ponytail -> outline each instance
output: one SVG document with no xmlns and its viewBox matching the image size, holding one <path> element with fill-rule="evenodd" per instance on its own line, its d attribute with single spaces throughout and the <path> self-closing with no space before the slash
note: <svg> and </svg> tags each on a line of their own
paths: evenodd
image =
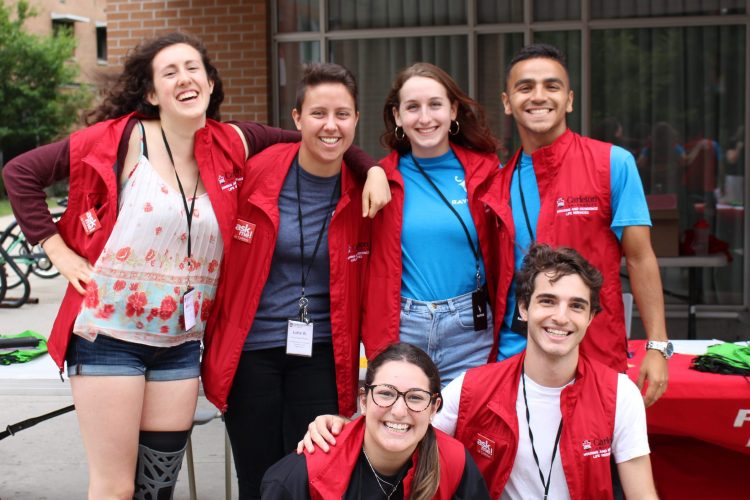
<svg viewBox="0 0 750 500">
<path fill-rule="evenodd" d="M 411 494 L 409 500 L 427 500 L 432 499 L 438 489 L 440 478 L 440 470 L 438 449 L 435 432 L 431 424 L 430 424 L 425 435 L 418 445 L 418 461 L 414 478 L 412 482 Z"/>
</svg>

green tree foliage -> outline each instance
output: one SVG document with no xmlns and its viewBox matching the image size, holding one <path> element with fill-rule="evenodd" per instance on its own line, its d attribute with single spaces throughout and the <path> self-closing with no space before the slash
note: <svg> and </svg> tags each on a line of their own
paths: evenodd
<svg viewBox="0 0 750 500">
<path fill-rule="evenodd" d="M 91 91 L 87 88 L 74 83 L 79 70 L 73 59 L 75 44 L 74 38 L 63 30 L 56 35 L 42 36 L 28 33 L 23 26 L 24 21 L 35 14 L 26 0 L 19 0 L 15 7 L 15 16 L 12 15 L 13 7 L 0 0 L 0 151 L 6 151 L 6 161 L 12 155 L 35 146 L 46 143 L 66 133 L 77 120 L 79 111 L 87 106 L 91 98 Z"/>
</svg>

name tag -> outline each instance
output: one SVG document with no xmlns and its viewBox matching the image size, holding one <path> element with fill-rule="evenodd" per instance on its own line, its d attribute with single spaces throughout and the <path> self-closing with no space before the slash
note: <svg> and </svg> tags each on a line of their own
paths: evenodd
<svg viewBox="0 0 750 500">
<path fill-rule="evenodd" d="M 185 331 L 190 331 L 194 327 L 196 323 L 195 308 L 195 289 L 191 288 L 183 295 L 182 303 L 183 301 L 183 314 L 185 326 Z"/>
<path fill-rule="evenodd" d="M 288 322 L 286 352 L 289 355 L 312 357 L 313 337 L 313 322 L 307 323 L 302 321 L 290 320 Z"/>
</svg>

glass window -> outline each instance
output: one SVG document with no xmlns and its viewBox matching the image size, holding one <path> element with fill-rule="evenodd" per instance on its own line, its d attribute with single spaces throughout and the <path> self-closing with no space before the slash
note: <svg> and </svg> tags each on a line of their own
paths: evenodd
<svg viewBox="0 0 750 500">
<path fill-rule="evenodd" d="M 320 44 L 316 42 L 295 42 L 293 43 L 281 43 L 278 50 L 279 66 L 278 82 L 279 96 L 279 124 L 281 128 L 294 130 L 295 126 L 291 114 L 295 104 L 297 86 L 302 74 L 301 71 L 303 63 L 320 61 Z"/>
<path fill-rule="evenodd" d="M 476 0 L 477 20 L 479 24 L 485 23 L 489 24 L 504 23 L 518 23 L 523 22 L 523 0 L 506 0 L 500 2 L 496 0 Z"/>
<path fill-rule="evenodd" d="M 505 88 L 505 69 L 515 53 L 523 46 L 523 34 L 502 34 L 480 35 L 477 42 L 478 52 L 477 62 L 478 70 L 478 94 L 477 99 L 486 111 L 487 118 L 495 136 L 501 141 L 500 159 L 504 164 L 520 145 L 520 140 L 512 118 L 504 113 L 501 95 Z"/>
<path fill-rule="evenodd" d="M 321 28 L 319 18 L 319 0 L 277 0 L 278 18 L 278 33 L 296 32 L 317 31 Z"/>
<path fill-rule="evenodd" d="M 106 62 L 107 58 L 107 30 L 106 26 L 97 26 L 96 29 L 97 51 L 97 60 L 101 62 Z"/>
<path fill-rule="evenodd" d="M 745 77 L 745 28 L 740 25 L 703 27 L 609 30 L 592 31 L 591 42 L 592 134 L 622 145 L 633 153 L 654 215 L 665 216 L 670 209 L 673 224 L 678 224 L 683 253 L 690 253 L 699 248 L 691 244 L 695 228 L 707 223 L 715 251 L 720 247 L 737 257 L 742 255 L 744 218 L 742 189 L 745 167 L 741 144 L 743 140 L 746 86 Z M 742 304 L 742 257 L 736 258 L 726 267 L 704 272 L 704 301 L 709 303 Z M 686 288 L 686 270 L 672 270 L 665 278 L 665 289 Z M 679 242 L 669 241 L 675 252 Z"/>
<path fill-rule="evenodd" d="M 456 25 L 466 24 L 466 0 L 329 0 L 329 30 L 350 29 L 383 28 Z"/>
<path fill-rule="evenodd" d="M 379 158 L 388 153 L 380 146 L 379 139 L 384 129 L 382 117 L 384 100 L 390 88 L 393 79 L 400 70 L 416 62 L 425 61 L 439 66 L 451 75 L 462 89 L 468 90 L 467 51 L 467 38 L 463 36 L 445 36 L 441 37 L 400 38 L 330 41 L 330 60 L 349 68 L 355 75 L 358 81 L 360 117 L 358 125 L 357 144 L 374 157 Z"/>
<path fill-rule="evenodd" d="M 535 21 L 552 21 L 580 19 L 581 15 L 581 0 L 534 0 L 533 7 L 533 16 Z"/>
<path fill-rule="evenodd" d="M 687 0 L 683 1 L 665 0 L 634 0 L 614 2 L 610 0 L 591 0 L 591 19 L 673 16 L 720 15 L 741 14 L 746 12 L 746 0 Z"/>
<path fill-rule="evenodd" d="M 580 105 L 576 103 L 575 97 L 581 93 L 581 36 L 579 31 L 551 31 L 549 32 L 538 32 L 534 34 L 534 41 L 553 45 L 562 51 L 566 57 L 571 88 L 574 92 L 573 111 L 567 115 L 567 124 L 570 129 L 580 133 L 581 129 L 581 116 Z"/>
</svg>

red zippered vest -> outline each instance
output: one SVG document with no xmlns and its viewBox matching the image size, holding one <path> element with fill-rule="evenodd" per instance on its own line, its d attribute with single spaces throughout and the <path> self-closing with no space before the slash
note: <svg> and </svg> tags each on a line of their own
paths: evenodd
<svg viewBox="0 0 750 500">
<path fill-rule="evenodd" d="M 385 169 L 390 185 L 392 196 L 391 202 L 383 208 L 373 222 L 373 238 L 374 250 L 370 263 L 370 276 L 368 284 L 368 295 L 363 325 L 363 332 L 377 332 L 394 342 L 399 340 L 400 299 L 402 271 L 401 250 L 401 234 L 403 221 L 404 187 L 403 179 L 398 170 L 399 154 L 394 151 L 378 163 Z M 499 162 L 496 154 L 475 152 L 451 143 L 451 148 L 464 168 L 468 202 L 484 261 L 489 301 L 493 306 L 495 333 L 499 330 L 504 315 L 495 309 L 497 294 L 500 250 L 499 246 L 498 213 L 502 212 L 499 184 Z M 496 336 L 488 361 L 496 361 L 497 351 Z M 372 359 L 369 350 L 367 356 Z"/>
<path fill-rule="evenodd" d="M 93 265 L 99 256 L 111 233 L 117 219 L 119 190 L 117 156 L 118 147 L 128 121 L 136 115 L 132 113 L 119 118 L 102 122 L 76 132 L 70 136 L 70 185 L 67 209 L 57 224 L 58 232 L 71 249 L 88 260 Z M 223 240 L 227 242 L 231 235 L 230 228 L 236 205 L 236 190 L 235 175 L 241 173 L 245 155 L 243 145 L 239 136 L 231 127 L 212 120 L 206 120 L 206 126 L 196 132 L 194 154 L 199 166 L 200 174 L 218 221 Z M 83 297 L 69 284 L 50 334 L 48 345 L 50 355 L 62 371 L 67 347 L 75 320 L 80 310 Z M 86 233 L 79 217 L 91 209 L 95 211 L 102 227 L 91 234 Z M 228 255 L 225 247 L 224 262 Z"/>
<path fill-rule="evenodd" d="M 310 489 L 310 495 L 313 500 L 324 500 L 343 497 L 349 485 L 350 477 L 363 445 L 365 428 L 365 417 L 360 417 L 351 423 L 346 425 L 337 439 L 337 444 L 327 453 L 317 452 L 310 455 L 305 451 Z M 465 448 L 461 443 L 435 428 L 439 458 L 440 472 L 439 487 L 432 499 L 450 500 L 461 482 L 466 461 Z M 404 490 L 404 498 L 408 498 L 419 458 L 416 450 L 412 457 L 412 465 L 403 480 Z"/>
<path fill-rule="evenodd" d="M 611 446 L 614 430 L 618 373 L 611 369 L 580 355 L 575 377 L 575 382 L 563 389 L 560 398 L 560 407 L 564 423 L 560 443 L 560 455 L 571 499 L 612 499 L 610 463 Z M 510 476 L 516 456 L 519 436 L 516 404 L 525 351 L 507 360 L 467 370 L 462 387 L 455 436 L 469 450 L 486 482 L 492 498 L 499 498 Z"/>
<path fill-rule="evenodd" d="M 214 307 L 206 329 L 202 367 L 202 380 L 206 397 L 222 411 L 226 410 L 228 397 L 247 335 L 254 318 L 269 273 L 279 227 L 278 198 L 287 174 L 301 143 L 285 143 L 271 146 L 249 160 L 238 203 L 237 222 L 253 228 L 246 241 L 231 239 L 232 259 L 226 259 L 226 271 L 219 286 Z M 356 411 L 356 394 L 359 375 L 359 352 L 361 313 L 370 249 L 370 219 L 361 218 L 361 187 L 346 165 L 342 166 L 341 195 L 328 229 L 330 280 L 331 323 L 339 413 L 349 416 Z M 362 334 L 362 340 L 368 350 L 378 352 L 389 344 L 378 330 L 371 335 Z"/>
<path fill-rule="evenodd" d="M 536 241 L 556 247 L 564 246 L 574 248 L 602 273 L 604 279 L 600 295 L 602 311 L 595 316 L 580 347 L 581 354 L 624 373 L 627 369 L 627 344 L 620 277 L 622 251 L 620 243 L 610 228 L 612 217 L 610 175 L 610 144 L 585 138 L 568 130 L 552 144 L 533 152 L 532 159 L 540 194 L 540 211 L 536 231 Z M 501 169 L 501 190 L 509 198 L 511 178 L 521 153 L 520 149 L 505 167 Z M 514 264 L 512 251 L 507 257 L 501 256 L 505 276 Z M 512 228 L 513 222 L 504 220 L 504 233 L 511 234 L 526 228 Z M 500 295 L 504 297 L 508 290 L 507 286 Z M 507 252 L 508 246 L 504 245 L 501 251 Z"/>
</svg>

